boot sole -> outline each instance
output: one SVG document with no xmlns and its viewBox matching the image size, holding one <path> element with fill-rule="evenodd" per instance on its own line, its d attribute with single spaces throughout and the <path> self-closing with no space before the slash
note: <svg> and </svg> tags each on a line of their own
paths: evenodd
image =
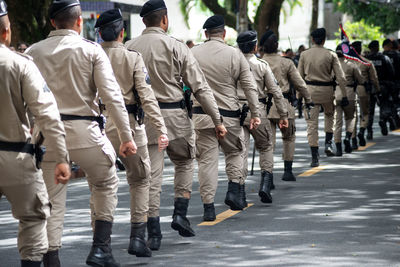
<svg viewBox="0 0 400 267">
<path fill-rule="evenodd" d="M 161 245 L 161 239 L 160 237 L 159 246 L 151 246 L 150 243 L 151 243 L 148 239 L 147 244 L 148 248 L 153 251 L 158 251 Z"/>
<path fill-rule="evenodd" d="M 283 182 L 284 181 L 291 182 L 295 182 L 296 180 L 296 178 L 290 178 L 282 177 Z"/>
<path fill-rule="evenodd" d="M 261 197 L 261 202 L 266 203 L 272 203 L 272 197 L 271 195 L 266 193 L 267 192 L 260 191 L 259 194 L 260 199 Z"/>
<path fill-rule="evenodd" d="M 318 167 L 319 165 L 319 163 L 312 163 L 311 162 L 310 167 Z"/>
<path fill-rule="evenodd" d="M 183 236 L 184 237 L 191 237 L 195 236 L 195 235 L 194 231 L 190 229 L 186 229 L 186 228 L 181 226 L 179 223 L 173 222 L 171 224 L 171 228 L 177 231 L 178 231 L 179 235 Z"/>
<path fill-rule="evenodd" d="M 144 242 L 140 244 L 143 246 L 141 249 L 136 250 L 128 248 L 128 253 L 137 257 L 151 257 L 152 255 L 151 250 L 147 247 L 145 243 Z"/>
<path fill-rule="evenodd" d="M 215 221 L 216 219 L 216 217 L 210 218 L 203 217 L 203 221 Z"/>
<path fill-rule="evenodd" d="M 231 210 L 243 210 L 243 207 L 242 207 L 234 202 L 235 201 L 229 200 L 225 200 L 225 204 L 229 206 Z"/>
</svg>

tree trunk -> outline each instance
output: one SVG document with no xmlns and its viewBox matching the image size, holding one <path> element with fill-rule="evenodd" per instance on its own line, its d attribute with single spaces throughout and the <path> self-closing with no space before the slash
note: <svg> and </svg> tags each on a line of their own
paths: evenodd
<svg viewBox="0 0 400 267">
<path fill-rule="evenodd" d="M 248 0 L 239 0 L 239 23 L 237 31 L 239 33 L 246 31 L 249 29 L 248 22 L 247 10 Z"/>
<path fill-rule="evenodd" d="M 260 37 L 266 30 L 272 30 L 278 37 L 279 39 L 279 30 L 280 16 L 282 4 L 285 0 L 264 0 L 262 4 L 262 5 L 258 19 L 258 28 L 257 30 Z"/>
<path fill-rule="evenodd" d="M 225 20 L 225 24 L 230 27 L 234 29 L 236 29 L 237 25 L 236 24 L 236 15 L 232 12 L 228 11 L 227 9 L 221 6 L 218 2 L 218 0 L 202 0 L 205 6 L 215 14 L 223 15 Z"/>
<path fill-rule="evenodd" d="M 311 46 L 312 43 L 311 38 L 311 32 L 317 29 L 318 25 L 319 7 L 319 0 L 312 0 L 312 15 L 310 28 L 309 45 Z"/>
</svg>

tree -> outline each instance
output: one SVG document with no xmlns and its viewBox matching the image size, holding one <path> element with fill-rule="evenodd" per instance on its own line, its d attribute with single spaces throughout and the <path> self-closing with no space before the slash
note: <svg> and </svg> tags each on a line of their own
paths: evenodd
<svg viewBox="0 0 400 267">
<path fill-rule="evenodd" d="M 317 30 L 318 25 L 319 7 L 319 1 L 317 0 L 312 0 L 312 15 L 310 27 L 310 35 L 316 28 Z M 311 38 L 309 38 L 309 43 L 311 46 Z"/>
<path fill-rule="evenodd" d="M 364 19 L 366 24 L 372 25 L 379 26 L 384 33 L 388 34 L 400 30 L 400 1 L 391 1 L 369 0 L 368 1 L 362 0 L 326 0 L 329 2 L 334 2 L 336 10 L 346 13 L 352 16 L 355 21 L 360 21 Z"/>
<path fill-rule="evenodd" d="M 346 21 L 343 27 L 346 33 L 350 40 L 350 42 L 361 40 L 365 49 L 371 40 L 378 40 L 381 44 L 384 39 L 384 35 L 381 31 L 379 26 L 371 26 L 365 23 L 364 19 L 362 19 L 362 20 L 358 22 L 354 22 Z M 340 41 L 340 30 L 334 34 L 338 37 L 337 42 L 338 44 Z"/>
</svg>

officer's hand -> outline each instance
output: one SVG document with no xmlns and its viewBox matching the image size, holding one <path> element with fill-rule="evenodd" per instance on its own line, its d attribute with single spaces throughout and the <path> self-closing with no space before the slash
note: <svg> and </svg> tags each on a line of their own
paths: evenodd
<svg viewBox="0 0 400 267">
<path fill-rule="evenodd" d="M 168 143 L 169 145 L 169 140 L 166 134 L 163 134 L 159 136 L 158 141 L 158 151 L 160 152 L 164 150 L 166 147 L 167 149 Z"/>
<path fill-rule="evenodd" d="M 350 104 L 349 103 L 349 102 L 347 97 L 343 97 L 340 104 L 343 108 L 344 107 Z"/>
<path fill-rule="evenodd" d="M 55 170 L 55 183 L 57 184 L 61 183 L 62 184 L 66 184 L 70 178 L 71 175 L 70 168 L 69 164 L 65 163 L 59 163 L 61 164 L 57 164 Z"/>
<path fill-rule="evenodd" d="M 289 126 L 288 120 L 286 119 L 282 120 L 279 120 L 279 128 L 282 128 L 280 129 L 284 128 L 288 128 Z"/>
<path fill-rule="evenodd" d="M 251 118 L 250 123 L 250 130 L 255 129 L 259 128 L 258 127 L 261 123 L 261 122 L 260 118 L 256 117 L 255 118 Z"/>
<path fill-rule="evenodd" d="M 125 157 L 136 154 L 137 150 L 137 147 L 134 141 L 133 140 L 121 144 L 120 146 L 119 153 L 121 156 L 125 158 Z"/>
<path fill-rule="evenodd" d="M 225 124 L 220 124 L 215 127 L 215 128 L 217 139 L 223 139 L 226 134 L 227 134 L 227 130 L 224 125 Z"/>
</svg>

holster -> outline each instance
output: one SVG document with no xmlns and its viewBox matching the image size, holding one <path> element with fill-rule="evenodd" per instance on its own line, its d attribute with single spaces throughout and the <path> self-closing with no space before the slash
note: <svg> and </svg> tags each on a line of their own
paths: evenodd
<svg viewBox="0 0 400 267">
<path fill-rule="evenodd" d="M 192 119 L 193 111 L 193 101 L 191 99 L 191 94 L 192 94 L 190 89 L 188 89 L 184 91 L 184 96 L 185 104 L 188 114 L 189 118 Z"/>
<path fill-rule="evenodd" d="M 249 110 L 249 106 L 247 104 L 243 104 L 243 105 L 240 116 L 240 126 L 243 126 L 246 118 L 247 118 L 247 114 Z"/>
<path fill-rule="evenodd" d="M 273 95 L 270 93 L 267 94 L 268 98 L 266 105 L 267 116 L 269 114 L 270 110 L 273 105 L 272 101 Z"/>
</svg>

